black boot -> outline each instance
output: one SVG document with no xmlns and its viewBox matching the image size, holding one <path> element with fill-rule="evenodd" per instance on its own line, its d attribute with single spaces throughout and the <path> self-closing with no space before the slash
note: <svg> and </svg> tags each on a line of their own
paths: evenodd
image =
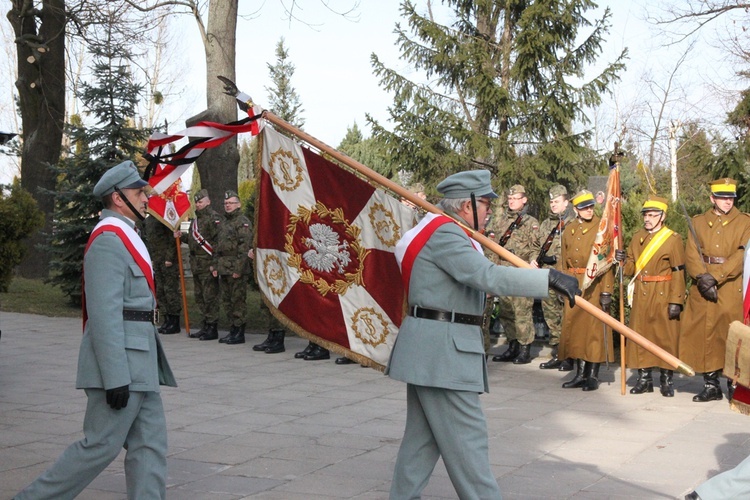
<svg viewBox="0 0 750 500">
<path fill-rule="evenodd" d="M 660 391 L 663 397 L 673 397 L 674 395 L 673 383 L 672 379 L 673 375 L 673 370 L 669 370 L 660 368 Z"/>
<path fill-rule="evenodd" d="M 245 336 L 244 334 L 246 325 L 243 323 L 238 327 L 238 331 L 234 336 L 226 340 L 225 344 L 230 345 L 241 344 L 245 344 Z"/>
<path fill-rule="evenodd" d="M 576 373 L 574 377 L 569 381 L 562 384 L 562 388 L 578 388 L 582 387 L 586 380 L 583 375 L 584 371 L 587 367 L 588 363 L 580 359 L 576 359 L 575 362 L 576 369 Z"/>
<path fill-rule="evenodd" d="M 734 383 L 732 379 L 727 379 L 727 398 L 730 402 L 733 398 L 734 388 Z"/>
<path fill-rule="evenodd" d="M 318 345 L 314 343 L 314 348 L 303 358 L 306 360 L 325 360 L 330 358 L 330 354 L 329 350 Z"/>
<path fill-rule="evenodd" d="M 583 375 L 586 380 L 582 387 L 582 391 L 593 391 L 598 389 L 599 385 L 598 375 L 599 373 L 600 363 L 595 363 L 587 362 Z"/>
<path fill-rule="evenodd" d="M 653 389 L 652 368 L 647 368 L 645 369 L 638 369 L 639 377 L 636 384 L 630 391 L 631 394 L 635 394 L 652 393 Z M 664 377 L 663 373 L 661 377 Z"/>
<path fill-rule="evenodd" d="M 199 340 L 204 341 L 216 340 L 218 337 L 218 322 L 212 322 L 214 323 L 209 323 L 206 332 L 199 337 Z M 230 333 L 231 336 L 231 330 Z"/>
<path fill-rule="evenodd" d="M 531 362 L 531 355 L 530 351 L 531 345 L 527 344 L 528 345 L 521 345 L 519 351 L 518 355 L 513 359 L 513 364 L 519 365 L 522 364 L 527 364 Z"/>
<path fill-rule="evenodd" d="M 520 351 L 521 346 L 519 342 L 515 340 L 511 340 L 508 348 L 503 354 L 497 355 L 492 358 L 492 361 L 497 362 L 509 362 L 514 360 L 518 355 Z"/>
<path fill-rule="evenodd" d="M 272 344 L 273 330 L 269 330 L 269 332 L 267 338 L 261 343 L 253 346 L 252 349 L 255 351 L 265 351 L 266 348 Z"/>
<path fill-rule="evenodd" d="M 302 351 L 295 353 L 294 357 L 297 359 L 302 359 L 307 355 L 314 349 L 315 345 L 313 342 L 309 342 L 306 348 Z"/>
<path fill-rule="evenodd" d="M 341 365 L 348 364 L 352 364 L 356 362 L 346 357 L 340 357 L 335 359 L 335 364 Z"/>
<path fill-rule="evenodd" d="M 173 334 L 180 333 L 181 330 L 180 325 L 180 319 L 179 315 L 168 315 L 167 323 L 161 333 L 164 334 Z"/>
<path fill-rule="evenodd" d="M 264 352 L 268 354 L 285 352 L 284 340 L 285 336 L 285 330 L 281 329 L 271 329 L 271 343 L 265 348 Z"/>
<path fill-rule="evenodd" d="M 237 330 L 235 329 L 238 328 L 230 325 L 230 330 L 228 334 L 223 337 L 219 338 L 219 343 L 226 343 L 226 341 L 230 339 L 232 336 L 236 335 Z M 215 326 L 218 323 L 214 323 Z"/>
<path fill-rule="evenodd" d="M 704 387 L 702 392 L 692 398 L 694 402 L 705 402 L 724 399 L 719 383 L 719 378 L 720 370 L 709 372 L 703 374 L 704 380 Z"/>
<path fill-rule="evenodd" d="M 574 368 L 574 360 L 571 358 L 567 358 L 563 360 L 562 360 L 560 365 L 558 369 L 560 371 L 565 371 L 563 372 L 572 371 Z"/>
<path fill-rule="evenodd" d="M 191 332 L 188 336 L 190 338 L 200 338 L 203 334 L 207 332 L 208 326 L 208 322 L 204 319 L 201 327 L 200 330 L 199 330 L 195 332 Z"/>
<path fill-rule="evenodd" d="M 170 322 L 170 315 L 168 315 L 164 314 L 164 320 L 157 330 L 159 334 L 160 333 L 163 333 L 164 329 L 167 327 Z M 159 309 L 159 315 L 161 316 L 163 311 Z"/>
<path fill-rule="evenodd" d="M 562 362 L 558 357 L 558 346 L 556 345 L 552 347 L 551 358 L 550 360 L 542 363 L 539 366 L 540 369 L 554 369 L 559 368 Z"/>
</svg>

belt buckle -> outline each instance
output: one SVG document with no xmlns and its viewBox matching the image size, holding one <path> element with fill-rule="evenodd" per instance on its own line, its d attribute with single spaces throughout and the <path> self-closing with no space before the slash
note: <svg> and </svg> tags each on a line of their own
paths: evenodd
<svg viewBox="0 0 750 500">
<path fill-rule="evenodd" d="M 151 321 L 153 325 L 158 325 L 160 322 L 160 311 L 157 309 L 153 309 L 151 312 Z"/>
</svg>

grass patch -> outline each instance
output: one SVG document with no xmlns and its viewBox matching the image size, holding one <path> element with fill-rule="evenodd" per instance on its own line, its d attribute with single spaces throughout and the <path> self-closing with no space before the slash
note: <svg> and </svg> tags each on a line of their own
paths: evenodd
<svg viewBox="0 0 750 500">
<path fill-rule="evenodd" d="M 42 280 L 14 277 L 7 293 L 0 293 L 0 311 L 43 315 L 51 317 L 81 317 L 81 311 L 79 307 L 72 306 L 68 299 L 58 287 L 50 284 L 46 284 Z M 260 313 L 260 307 L 261 299 L 259 291 L 255 290 L 253 286 L 248 286 L 247 303 L 247 330 L 264 330 L 268 328 L 266 316 Z M 201 317 L 193 296 L 193 283 L 191 278 L 185 278 L 186 290 L 191 332 L 201 328 Z M 227 329 L 229 324 L 226 314 L 222 309 L 219 324 L 220 328 Z M 184 320 L 181 315 L 181 324 L 184 330 Z"/>
</svg>

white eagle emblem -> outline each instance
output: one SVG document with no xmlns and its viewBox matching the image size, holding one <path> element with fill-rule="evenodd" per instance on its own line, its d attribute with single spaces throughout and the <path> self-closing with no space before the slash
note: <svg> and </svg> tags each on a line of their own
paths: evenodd
<svg viewBox="0 0 750 500">
<path fill-rule="evenodd" d="M 348 242 L 339 243 L 339 235 L 329 226 L 321 223 L 317 223 L 309 226 L 310 233 L 312 238 L 303 237 L 303 242 L 311 249 L 303 253 L 303 258 L 310 267 L 321 272 L 330 272 L 335 266 L 339 273 L 343 273 L 346 266 L 350 263 L 351 257 L 348 251 Z"/>
</svg>

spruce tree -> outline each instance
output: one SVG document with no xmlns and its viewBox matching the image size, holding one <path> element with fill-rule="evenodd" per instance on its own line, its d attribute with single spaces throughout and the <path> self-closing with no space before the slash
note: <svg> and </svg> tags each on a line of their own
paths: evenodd
<svg viewBox="0 0 750 500">
<path fill-rule="evenodd" d="M 291 79 L 295 71 L 295 67 L 289 60 L 289 52 L 284 43 L 284 39 L 282 36 L 277 44 L 275 52 L 276 57 L 276 61 L 273 65 L 269 63 L 267 65 L 273 85 L 271 88 L 265 87 L 269 94 L 269 107 L 271 111 L 285 121 L 301 129 L 305 122 L 301 115 L 304 111 L 298 95 L 291 83 Z"/>
<path fill-rule="evenodd" d="M 130 71 L 132 56 L 126 43 L 116 40 L 110 30 L 103 39 L 92 42 L 89 48 L 93 60 L 92 67 L 93 83 L 83 82 L 77 95 L 86 111 L 87 123 L 78 115 L 73 115 L 66 128 L 71 148 L 55 169 L 58 180 L 56 192 L 48 194 L 55 196 L 54 231 L 48 240 L 52 257 L 50 282 L 59 285 L 74 305 L 80 304 L 83 252 L 90 232 L 96 224 L 102 205 L 100 199 L 92 195 L 93 187 L 107 169 L 125 160 L 134 160 L 144 146 L 151 131 L 136 127 L 134 118 L 143 87 L 135 82 Z"/>
<path fill-rule="evenodd" d="M 496 184 L 505 188 L 517 183 L 524 184 L 531 199 L 544 204 L 547 189 L 554 183 L 563 183 L 573 190 L 585 185 L 585 176 L 604 163 L 585 147 L 590 132 L 575 129 L 587 123 L 586 109 L 600 103 L 600 98 L 623 68 L 624 52 L 592 79 L 584 80 L 586 69 L 596 61 L 609 28 L 610 11 L 606 10 L 602 17 L 592 22 L 585 14 L 597 5 L 592 0 L 445 0 L 444 4 L 450 11 L 449 22 L 442 24 L 434 17 L 431 4 L 427 14 L 421 14 L 413 2 L 404 0 L 400 7 L 409 29 L 397 24 L 395 31 L 402 58 L 428 83 L 409 78 L 387 67 L 373 54 L 372 65 L 384 88 L 395 95 L 389 111 L 394 130 L 388 130 L 369 117 L 375 135 L 384 139 L 394 163 L 424 179 L 432 179 L 436 183 L 447 175 L 467 169 L 488 168 L 496 175 Z"/>
</svg>

